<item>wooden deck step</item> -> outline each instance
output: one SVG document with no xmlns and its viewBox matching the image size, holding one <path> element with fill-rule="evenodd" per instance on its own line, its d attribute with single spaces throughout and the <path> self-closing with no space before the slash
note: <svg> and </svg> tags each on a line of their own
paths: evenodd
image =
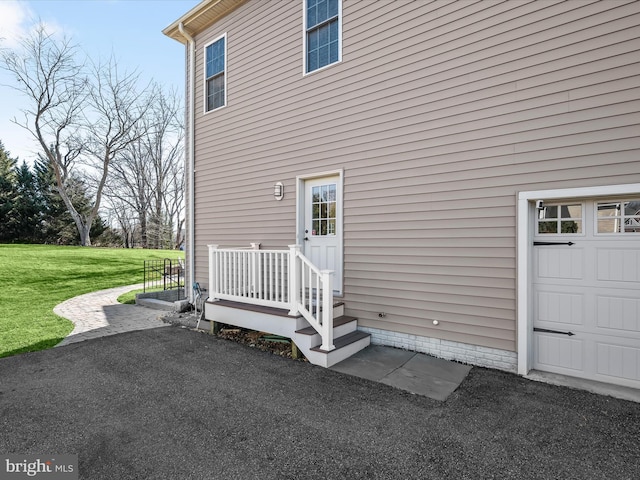
<svg viewBox="0 0 640 480">
<path fill-rule="evenodd" d="M 246 303 L 227 300 L 217 300 L 213 301 L 207 301 L 207 303 L 212 304 L 219 306 L 255 312 L 268 314 L 270 315 L 288 317 L 288 310 L 272 307 L 257 305 Z"/>
<path fill-rule="evenodd" d="M 358 319 L 356 317 L 348 316 L 345 315 L 335 318 L 333 324 L 334 328 L 351 322 Z M 312 326 L 302 329 L 296 331 L 297 334 L 308 335 L 315 335 L 317 332 Z"/>
<path fill-rule="evenodd" d="M 212 301 L 209 300 L 205 303 L 215 304 L 220 306 L 256 312 L 279 316 L 289 316 L 287 309 L 283 309 L 272 307 L 258 305 L 228 300 L 217 299 Z M 344 302 L 340 301 L 334 301 L 334 308 L 344 305 Z M 302 316 L 300 313 L 298 317 Z"/>
<path fill-rule="evenodd" d="M 335 350 L 331 351 L 327 351 L 322 349 L 318 346 L 311 348 L 312 351 L 323 353 L 329 353 L 339 349 L 347 346 L 360 340 L 365 338 L 370 337 L 370 334 L 360 331 L 355 331 L 340 337 L 334 339 Z"/>
<path fill-rule="evenodd" d="M 214 300 L 205 302 L 205 313 L 207 320 L 221 324 L 226 324 L 257 331 L 264 331 L 292 339 L 300 350 L 312 364 L 327 368 L 336 364 L 370 345 L 371 335 L 357 330 L 357 317 L 344 315 L 344 305 L 342 301 L 335 302 L 334 307 L 333 343 L 336 348 L 330 351 L 324 351 L 321 347 L 321 336 L 313 329 L 302 315 L 296 316 L 290 316 L 287 309 L 261 306 L 226 300 Z"/>
</svg>

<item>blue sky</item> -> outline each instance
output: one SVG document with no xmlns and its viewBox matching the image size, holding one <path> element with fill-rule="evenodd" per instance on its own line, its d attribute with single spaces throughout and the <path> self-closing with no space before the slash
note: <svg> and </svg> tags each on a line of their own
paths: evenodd
<svg viewBox="0 0 640 480">
<path fill-rule="evenodd" d="M 161 30 L 173 22 L 200 2 L 196 0 L 64 0 L 0 0 L 0 48 L 13 48 L 18 37 L 27 33 L 39 20 L 45 23 L 50 31 L 70 37 L 95 61 L 108 58 L 112 53 L 118 61 L 119 67 L 130 71 L 137 69 L 145 83 L 152 79 L 169 87 L 176 87 L 182 96 L 184 89 L 184 46 L 162 34 Z M 10 119 L 18 115 L 27 100 L 5 84 L 13 84 L 11 77 L 4 71 L 0 69 L 0 139 L 12 156 L 31 163 L 36 156 L 37 146 L 27 131 L 11 123 Z"/>
</svg>

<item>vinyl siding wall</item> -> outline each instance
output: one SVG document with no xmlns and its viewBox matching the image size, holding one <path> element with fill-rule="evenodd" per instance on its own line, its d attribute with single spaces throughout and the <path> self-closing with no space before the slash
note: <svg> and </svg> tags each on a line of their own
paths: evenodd
<svg viewBox="0 0 640 480">
<path fill-rule="evenodd" d="M 343 62 L 303 76 L 302 0 L 246 2 L 196 38 L 196 279 L 207 284 L 207 243 L 238 247 L 261 241 L 263 248 L 284 248 L 295 241 L 295 176 L 344 168 L 344 288 L 347 313 L 359 317 L 360 325 L 514 351 L 516 343 L 516 197 L 518 191 L 640 182 L 640 2 L 465 1 L 343 0 Z M 227 107 L 204 114 L 204 44 L 227 32 Z M 273 185 L 280 180 L 285 184 L 285 200 L 274 201 Z"/>
</svg>

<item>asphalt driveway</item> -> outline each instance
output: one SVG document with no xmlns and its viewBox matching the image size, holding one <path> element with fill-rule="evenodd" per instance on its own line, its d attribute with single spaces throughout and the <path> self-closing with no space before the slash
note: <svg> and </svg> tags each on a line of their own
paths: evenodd
<svg viewBox="0 0 640 480">
<path fill-rule="evenodd" d="M 475 368 L 445 403 L 418 396 L 381 384 L 279 357 L 194 331 L 173 327 L 133 332 L 77 343 L 50 350 L 0 359 L 0 454 L 78 454 L 80 479 L 325 479 L 341 478 L 428 479 L 636 479 L 640 470 L 640 404 L 531 381 L 501 372 Z"/>
</svg>

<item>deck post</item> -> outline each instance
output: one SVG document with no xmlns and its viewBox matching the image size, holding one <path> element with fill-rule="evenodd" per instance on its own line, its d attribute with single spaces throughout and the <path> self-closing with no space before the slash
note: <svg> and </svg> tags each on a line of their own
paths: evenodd
<svg viewBox="0 0 640 480">
<path fill-rule="evenodd" d="M 321 330 L 322 342 L 321 349 L 327 351 L 335 349 L 333 341 L 333 270 L 321 270 L 323 290 L 322 293 L 322 308 L 321 315 L 322 321 Z"/>
<path fill-rule="evenodd" d="M 297 245 L 289 245 L 288 274 L 288 287 L 289 315 L 294 316 L 299 315 L 298 304 L 298 292 L 299 288 L 298 267 L 297 257 L 301 250 L 301 246 L 296 244 Z"/>
<path fill-rule="evenodd" d="M 255 298 L 260 297 L 261 293 L 258 288 L 260 274 L 259 273 L 260 269 L 259 267 L 261 260 L 258 252 L 261 248 L 261 243 L 257 242 L 252 242 L 250 245 L 249 259 L 248 284 L 247 296 Z"/>
<path fill-rule="evenodd" d="M 221 328 L 221 324 L 218 322 L 211 320 L 210 323 L 210 334 L 213 335 L 217 335 L 219 332 Z"/>
<path fill-rule="evenodd" d="M 292 358 L 295 359 L 299 359 L 301 358 L 301 354 L 300 351 L 292 338 L 291 340 Z"/>
<path fill-rule="evenodd" d="M 208 244 L 209 254 L 209 283 L 208 287 L 210 292 L 210 299 L 213 300 L 215 294 L 218 290 L 215 280 L 217 275 L 216 274 L 216 267 L 217 269 L 216 260 L 216 256 L 215 251 L 219 248 L 219 244 Z"/>
</svg>

